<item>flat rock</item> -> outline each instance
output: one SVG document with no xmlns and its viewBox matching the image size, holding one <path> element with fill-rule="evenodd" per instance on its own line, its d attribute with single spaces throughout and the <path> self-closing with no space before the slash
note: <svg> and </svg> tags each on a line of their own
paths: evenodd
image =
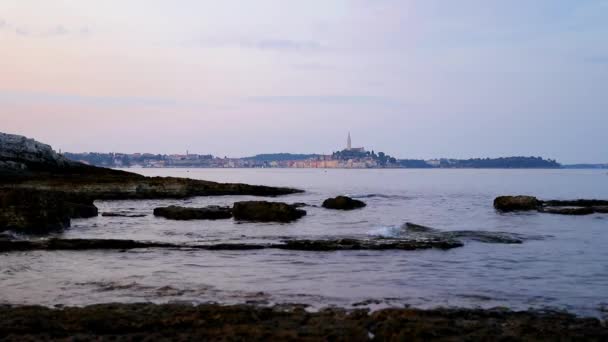
<svg viewBox="0 0 608 342">
<path fill-rule="evenodd" d="M 362 201 L 358 200 L 345 196 L 336 196 L 338 197 L 326 199 L 323 203 L 322 206 L 327 209 L 344 210 L 352 210 L 365 207 L 367 205 Z"/>
<path fill-rule="evenodd" d="M 288 240 L 284 241 L 284 245 L 275 245 L 274 247 L 281 249 L 290 250 L 321 251 L 360 250 L 408 250 L 429 249 L 433 248 L 445 250 L 464 246 L 460 241 L 447 238 L 432 237 L 430 238 L 394 239 L 377 238 L 373 239 L 350 239 L 350 238 L 319 240 Z"/>
<path fill-rule="evenodd" d="M 604 206 L 608 206 L 608 200 L 586 199 L 579 199 L 575 200 L 551 200 L 543 201 L 544 206 L 557 207 L 587 207 Z"/>
<path fill-rule="evenodd" d="M 163 217 L 167 219 L 176 220 L 209 220 L 228 219 L 232 217 L 232 209 L 229 207 L 213 206 L 209 206 L 201 208 L 197 208 L 174 206 L 167 207 L 163 207 L 155 208 L 153 212 L 155 216 Z"/>
<path fill-rule="evenodd" d="M 240 202 L 235 202 L 233 208 L 233 215 L 236 220 L 262 222 L 289 222 L 294 221 L 306 215 L 306 211 L 299 209 L 292 205 L 280 202 L 256 201 L 244 201 Z"/>
<path fill-rule="evenodd" d="M 227 243 L 196 245 L 113 239 L 66 239 L 54 238 L 43 240 L 22 240 L 0 239 L 0 252 L 43 250 L 74 250 L 78 251 L 91 250 L 123 250 L 149 248 L 161 248 L 216 251 L 223 250 L 243 251 L 265 249 L 276 249 L 300 251 L 336 251 L 359 250 L 411 250 L 435 248 L 445 250 L 463 246 L 462 242 L 455 240 L 435 237 L 428 238 L 386 239 L 382 238 L 360 239 L 347 238 L 314 240 L 308 239 L 286 240 L 279 243 Z"/>
<path fill-rule="evenodd" d="M 595 212 L 593 207 L 544 207 L 538 211 L 552 214 L 567 215 L 587 215 L 592 214 Z"/>
<path fill-rule="evenodd" d="M 103 212 L 101 215 L 101 216 L 106 217 L 121 217 L 134 218 L 145 217 L 148 215 L 144 214 L 127 213 L 117 212 Z"/>
</svg>

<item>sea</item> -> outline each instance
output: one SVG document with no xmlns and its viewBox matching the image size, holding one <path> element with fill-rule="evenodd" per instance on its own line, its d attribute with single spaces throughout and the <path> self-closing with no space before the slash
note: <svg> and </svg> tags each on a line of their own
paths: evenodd
<svg viewBox="0 0 608 342">
<path fill-rule="evenodd" d="M 565 311 L 583 316 L 606 317 L 608 313 L 608 214 L 565 216 L 534 212 L 500 213 L 491 206 L 495 196 L 511 194 L 534 195 L 541 199 L 608 198 L 608 175 L 605 170 L 403 169 L 128 169 L 147 176 L 168 176 L 300 188 L 304 193 L 272 198 L 241 196 L 198 197 L 187 199 L 96 201 L 100 212 L 117 212 L 146 215 L 142 217 L 101 217 L 73 220 L 72 227 L 53 235 L 64 238 L 106 238 L 187 243 L 234 243 L 273 242 L 296 238 L 317 239 L 337 237 L 400 237 L 405 223 L 410 222 L 443 230 L 476 230 L 510 232 L 532 237 L 521 244 L 495 244 L 467 241 L 463 247 L 448 250 L 382 251 L 343 251 L 323 252 L 272 250 L 223 251 L 152 249 L 121 251 L 31 251 L 0 254 L 0 304 L 60 306 L 81 306 L 98 303 L 121 302 L 248 304 L 266 306 L 303 304 L 309 311 L 332 307 L 377 309 L 386 307 L 447 308 L 453 307 L 552 310 Z M 236 201 L 254 199 L 307 203 L 307 215 L 294 223 L 243 223 L 232 220 L 204 221 L 171 221 L 151 215 L 155 207 L 173 205 L 198 207 L 210 205 L 231 205 Z M 366 202 L 368 207 L 352 211 L 332 211 L 320 207 L 323 199 L 345 194 Z"/>
</svg>

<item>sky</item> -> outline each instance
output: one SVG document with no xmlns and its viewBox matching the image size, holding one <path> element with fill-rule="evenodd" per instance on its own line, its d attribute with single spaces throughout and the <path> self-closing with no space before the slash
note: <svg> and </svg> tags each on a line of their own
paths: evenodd
<svg viewBox="0 0 608 342">
<path fill-rule="evenodd" d="M 0 131 L 33 137 L 63 151 L 195 153 L 237 157 L 269 152 L 328 153 L 344 148 L 350 130 L 354 144 L 402 158 L 541 156 L 567 163 L 608 161 L 608 0 L 305 0 L 212 0 L 0 0 Z"/>
</svg>

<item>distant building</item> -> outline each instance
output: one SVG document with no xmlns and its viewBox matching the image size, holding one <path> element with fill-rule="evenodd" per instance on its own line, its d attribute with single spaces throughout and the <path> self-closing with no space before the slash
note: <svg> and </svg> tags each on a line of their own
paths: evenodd
<svg viewBox="0 0 608 342">
<path fill-rule="evenodd" d="M 347 145 L 345 151 L 360 152 L 365 152 L 365 151 L 364 147 L 357 147 L 353 148 L 352 145 L 352 141 L 351 137 L 350 132 L 348 132 L 347 141 Z"/>
</svg>

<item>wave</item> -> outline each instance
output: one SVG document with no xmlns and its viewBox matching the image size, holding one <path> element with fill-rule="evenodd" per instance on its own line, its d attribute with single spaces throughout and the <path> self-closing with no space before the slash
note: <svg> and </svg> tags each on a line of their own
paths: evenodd
<svg viewBox="0 0 608 342">
<path fill-rule="evenodd" d="M 350 197 L 359 199 L 366 198 L 373 198 L 392 199 L 401 199 L 406 200 L 413 199 L 413 197 L 402 195 L 393 195 L 383 194 L 373 193 L 371 194 L 359 194 L 351 195 Z"/>
</svg>

